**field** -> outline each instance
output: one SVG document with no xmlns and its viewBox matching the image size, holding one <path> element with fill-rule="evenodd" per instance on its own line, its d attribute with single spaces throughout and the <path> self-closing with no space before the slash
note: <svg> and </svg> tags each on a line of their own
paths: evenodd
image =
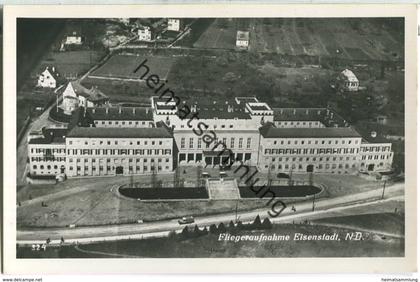
<svg viewBox="0 0 420 282">
<path fill-rule="evenodd" d="M 404 60 L 403 34 L 396 32 L 392 32 L 396 26 L 401 25 L 401 21 L 397 19 L 390 23 L 380 19 L 304 19 L 258 18 L 249 20 L 248 24 L 242 25 L 242 29 L 248 29 L 250 33 L 250 52 L 270 52 L 287 55 L 302 56 L 300 55 L 333 57 L 354 60 Z M 238 19 L 217 19 L 201 36 L 193 47 L 206 48 L 234 49 L 235 45 L 236 31 L 241 28 Z"/>
<path fill-rule="evenodd" d="M 276 52 L 280 54 L 297 55 L 324 56 L 355 60 L 392 60 L 404 58 L 403 37 L 393 36 L 383 24 L 381 20 L 369 19 L 330 19 L 257 19 L 251 24 L 252 28 L 250 44 L 252 50 L 268 52 Z"/>
<path fill-rule="evenodd" d="M 19 258 L 42 257 L 46 258 L 63 257 L 77 258 L 96 257 L 148 257 L 163 258 L 167 257 L 186 258 L 198 258 L 207 257 L 211 258 L 248 257 L 392 257 L 404 256 L 404 239 L 386 238 L 384 239 L 373 233 L 363 233 L 364 240 L 358 241 L 350 241 L 344 239 L 347 233 L 354 231 L 341 228 L 311 225 L 300 225 L 284 224 L 282 225 L 274 225 L 272 230 L 256 231 L 239 231 L 238 235 L 251 235 L 258 236 L 262 233 L 268 236 L 273 234 L 279 235 L 289 235 L 291 239 L 283 241 L 242 241 L 236 242 L 220 240 L 218 234 L 209 234 L 196 238 L 184 240 L 173 238 L 160 238 L 141 240 L 130 240 L 75 246 L 66 246 L 54 248 L 47 248 L 47 251 L 36 252 L 24 247 L 17 247 L 17 254 Z M 295 233 L 300 233 L 309 235 L 330 234 L 337 233 L 340 240 L 332 241 L 297 241 L 293 240 Z"/>
<path fill-rule="evenodd" d="M 379 214 L 372 214 L 358 215 L 338 217 L 326 218 L 313 221 L 316 223 L 339 226 L 350 228 L 358 229 L 359 228 L 367 230 L 375 230 L 379 232 L 382 232 L 404 236 L 404 214 L 388 213 L 383 213 Z"/>
<path fill-rule="evenodd" d="M 105 54 L 104 52 L 100 51 L 81 50 L 78 51 L 52 52 L 48 54 L 43 58 L 35 69 L 30 75 L 34 78 L 38 76 L 43 70 L 44 72 L 46 66 L 54 66 L 61 75 L 69 79 L 74 79 L 81 76 L 86 72 L 100 60 Z"/>
<path fill-rule="evenodd" d="M 199 38 L 193 45 L 194 47 L 201 48 L 206 48 L 229 49 L 234 49 L 236 41 L 236 20 L 234 19 L 217 18 Z"/>
<path fill-rule="evenodd" d="M 119 54 L 113 56 L 106 62 L 101 66 L 90 74 L 89 76 L 99 78 L 124 79 L 139 80 L 139 78 L 146 71 L 144 67 L 135 72 L 136 68 L 145 60 L 148 60 L 144 63 L 151 69 L 148 75 L 153 74 L 158 75 L 161 80 L 166 79 L 171 68 L 174 59 L 170 57 L 157 56 L 149 55 L 138 55 L 140 56 L 132 55 L 125 55 Z"/>
</svg>

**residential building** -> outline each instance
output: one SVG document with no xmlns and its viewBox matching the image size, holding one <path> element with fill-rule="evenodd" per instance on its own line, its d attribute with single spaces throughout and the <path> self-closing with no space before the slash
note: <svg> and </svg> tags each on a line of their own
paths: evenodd
<svg viewBox="0 0 420 282">
<path fill-rule="evenodd" d="M 236 47 L 239 49 L 248 49 L 249 45 L 249 31 L 237 31 L 236 40 Z"/>
<path fill-rule="evenodd" d="M 56 70 L 54 66 L 51 67 L 47 66 L 43 72 L 39 75 L 37 85 L 38 87 L 47 88 L 55 88 L 64 80 Z"/>
<path fill-rule="evenodd" d="M 346 69 L 341 72 L 337 78 L 338 85 L 338 89 L 342 91 L 345 91 L 354 92 L 359 90 L 359 81 L 355 74 L 350 70 Z"/>
<path fill-rule="evenodd" d="M 86 108 L 91 107 L 98 107 L 103 106 L 108 104 L 109 98 L 104 94 L 96 87 L 92 87 L 90 90 L 86 88 L 76 81 L 70 81 L 67 85 L 62 94 L 63 98 L 62 103 L 60 107 L 64 110 L 64 112 L 69 114 L 75 110 L 80 106 L 82 106 Z"/>
<path fill-rule="evenodd" d="M 152 32 L 150 28 L 151 27 L 146 26 L 142 26 L 138 29 L 138 33 L 139 41 L 145 41 L 149 42 L 152 41 Z"/>
<path fill-rule="evenodd" d="M 172 31 L 177 31 L 177 32 L 181 30 L 181 21 L 180 19 L 170 18 L 169 17 L 167 24 L 167 30 Z"/>
</svg>

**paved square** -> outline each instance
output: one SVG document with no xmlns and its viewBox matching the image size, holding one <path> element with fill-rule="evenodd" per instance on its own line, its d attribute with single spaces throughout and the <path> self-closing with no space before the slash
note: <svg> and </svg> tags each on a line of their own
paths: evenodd
<svg viewBox="0 0 420 282">
<path fill-rule="evenodd" d="M 209 179 L 207 183 L 207 185 L 209 193 L 209 198 L 213 200 L 239 199 L 241 197 L 240 196 L 236 179 Z"/>
</svg>

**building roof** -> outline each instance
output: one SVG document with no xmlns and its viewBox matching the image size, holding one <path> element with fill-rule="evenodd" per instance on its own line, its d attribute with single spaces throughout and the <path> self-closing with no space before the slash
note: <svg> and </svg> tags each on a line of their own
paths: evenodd
<svg viewBox="0 0 420 282">
<path fill-rule="evenodd" d="M 86 88 L 83 86 L 77 81 L 72 81 L 70 82 L 69 82 L 64 90 L 64 91 L 68 91 L 73 92 L 78 96 L 82 96 L 86 98 L 89 101 L 93 102 L 97 102 L 108 101 L 109 99 L 107 96 L 96 87 L 92 87 L 91 89 Z"/>
<path fill-rule="evenodd" d="M 153 114 L 151 108 L 137 107 L 112 107 L 108 108 L 88 108 L 87 111 L 93 120 L 132 120 L 149 121 L 153 121 Z"/>
<path fill-rule="evenodd" d="M 326 114 L 326 109 L 324 108 L 275 108 L 273 109 L 274 113 L 274 121 L 322 121 Z"/>
<path fill-rule="evenodd" d="M 209 108 L 205 107 L 197 107 L 197 111 L 198 113 L 199 119 L 216 119 L 214 118 L 221 119 L 247 119 L 245 120 L 251 119 L 250 115 L 246 111 L 235 108 L 231 108 L 229 111 L 227 107 L 213 107 Z"/>
<path fill-rule="evenodd" d="M 342 71 L 341 74 L 347 78 L 347 80 L 351 81 L 352 82 L 357 82 L 358 80 L 354 73 L 350 70 L 348 69 L 346 69 Z"/>
<path fill-rule="evenodd" d="M 362 137 L 357 131 L 350 127 L 346 127 L 332 128 L 334 127 L 326 128 L 276 128 L 271 124 L 267 124 L 260 128 L 261 135 L 265 138 L 331 138 Z"/>
<path fill-rule="evenodd" d="M 237 31 L 237 40 L 247 40 L 248 42 L 249 38 L 249 32 L 247 31 Z"/>
<path fill-rule="evenodd" d="M 274 116 L 274 121 L 319 121 L 327 127 L 347 127 L 347 122 L 338 114 L 334 110 L 325 108 L 273 108 Z"/>
<path fill-rule="evenodd" d="M 249 104 L 249 106 L 252 110 L 261 111 L 266 111 L 271 110 L 266 106 L 268 105 L 253 105 Z"/>
<path fill-rule="evenodd" d="M 65 128 L 43 128 L 42 131 L 43 137 L 35 138 L 31 139 L 28 144 L 64 144 L 65 142 L 65 137 L 69 129 Z"/>
<path fill-rule="evenodd" d="M 125 128 L 87 127 L 75 127 L 69 132 L 68 137 L 73 138 L 77 137 L 86 138 L 172 138 L 171 134 L 165 127 L 145 128 Z"/>
</svg>

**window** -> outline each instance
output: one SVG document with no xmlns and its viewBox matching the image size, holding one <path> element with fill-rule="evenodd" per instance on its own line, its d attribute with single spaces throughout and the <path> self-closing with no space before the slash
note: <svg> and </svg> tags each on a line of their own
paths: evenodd
<svg viewBox="0 0 420 282">
<path fill-rule="evenodd" d="M 247 138 L 247 146 L 246 144 L 247 149 L 250 149 L 251 147 L 251 138 Z"/>
<path fill-rule="evenodd" d="M 243 144 L 242 145 L 243 141 L 243 138 L 239 138 L 239 146 L 238 144 L 239 149 L 241 149 Z"/>
<path fill-rule="evenodd" d="M 37 169 L 37 165 L 33 165 L 33 169 Z"/>
<path fill-rule="evenodd" d="M 234 148 L 235 140 L 235 138 L 231 138 L 231 146 L 229 147 Z"/>
<path fill-rule="evenodd" d="M 185 148 L 185 138 L 183 138 L 185 137 L 181 138 L 181 147 L 182 149 Z"/>
<path fill-rule="evenodd" d="M 189 148 L 192 149 L 193 148 L 194 142 L 193 143 L 194 139 L 195 138 L 190 137 L 192 138 L 189 138 Z"/>
<path fill-rule="evenodd" d="M 201 138 L 198 138 L 197 145 L 198 149 L 201 149 L 201 142 L 202 142 Z"/>
</svg>

